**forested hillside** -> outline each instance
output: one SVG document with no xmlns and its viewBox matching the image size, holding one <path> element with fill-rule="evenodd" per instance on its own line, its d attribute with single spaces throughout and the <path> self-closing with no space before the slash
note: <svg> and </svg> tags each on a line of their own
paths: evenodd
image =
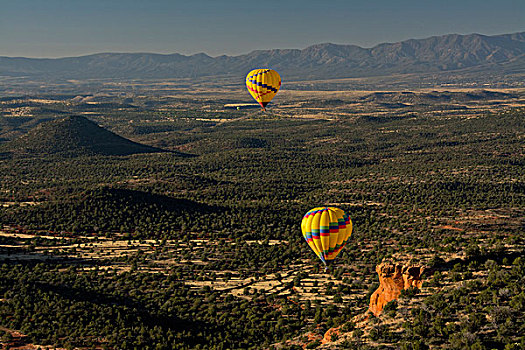
<svg viewBox="0 0 525 350">
<path fill-rule="evenodd" d="M 525 186 L 523 138 L 525 134 L 523 108 L 499 108 L 498 112 L 469 113 L 469 109 L 455 109 L 453 114 L 423 106 L 411 113 L 327 113 L 323 117 L 244 111 L 220 113 L 180 110 L 142 112 L 105 109 L 104 121 L 120 134 L 176 152 L 123 155 L 78 154 L 74 157 L 28 153 L 25 157 L 0 160 L 0 221 L 4 224 L 0 236 L 0 324 L 3 344 L 41 344 L 68 348 L 149 349 L 301 348 L 305 347 L 407 349 L 441 348 L 470 349 L 517 349 L 523 345 L 525 294 L 523 276 Z M 351 239 L 327 273 L 301 236 L 300 221 L 311 207 L 335 205 L 349 213 L 355 227 Z M 367 310 L 371 294 L 379 286 L 374 267 L 386 259 L 427 266 L 422 290 L 406 292 L 399 301 L 388 306 L 380 317 L 371 317 Z M 321 346 L 322 334 L 337 326 L 339 337 Z M 195 155 L 182 158 L 177 151 Z"/>
</svg>

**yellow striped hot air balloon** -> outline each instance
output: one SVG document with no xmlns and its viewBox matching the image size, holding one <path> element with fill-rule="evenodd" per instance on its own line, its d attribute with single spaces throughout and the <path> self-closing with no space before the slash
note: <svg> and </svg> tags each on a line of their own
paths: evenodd
<svg viewBox="0 0 525 350">
<path fill-rule="evenodd" d="M 279 74 L 275 71 L 271 69 L 256 69 L 249 72 L 246 78 L 246 84 L 248 90 L 252 96 L 261 106 L 265 110 L 266 106 L 274 97 L 278 91 L 281 85 L 281 79 Z"/>
<path fill-rule="evenodd" d="M 318 207 L 307 212 L 302 219 L 301 227 L 303 236 L 310 247 L 326 266 L 330 262 L 336 257 L 349 240 L 352 232 L 352 223 L 350 218 L 343 210 L 333 207 Z"/>
</svg>

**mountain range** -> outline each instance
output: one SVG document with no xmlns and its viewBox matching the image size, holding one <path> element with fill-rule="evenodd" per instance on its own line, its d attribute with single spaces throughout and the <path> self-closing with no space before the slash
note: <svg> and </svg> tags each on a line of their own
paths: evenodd
<svg viewBox="0 0 525 350">
<path fill-rule="evenodd" d="M 489 36 L 477 34 L 463 35 L 453 34 L 422 39 L 413 39 L 395 43 L 384 43 L 371 48 L 364 48 L 354 45 L 340 45 L 328 43 L 314 45 L 303 49 L 289 49 L 257 50 L 244 55 L 211 57 L 203 53 L 187 56 L 176 54 L 130 53 L 103 53 L 84 56 L 50 59 L 44 59 L 13 57 L 0 57 L 0 76 L 54 79 L 143 79 L 200 78 L 210 76 L 234 76 L 243 75 L 255 67 L 270 67 L 278 71 L 289 80 L 296 80 L 363 77 L 401 73 L 423 73 L 462 70 L 497 71 L 522 74 L 525 72 L 525 32 L 520 33 Z"/>
</svg>

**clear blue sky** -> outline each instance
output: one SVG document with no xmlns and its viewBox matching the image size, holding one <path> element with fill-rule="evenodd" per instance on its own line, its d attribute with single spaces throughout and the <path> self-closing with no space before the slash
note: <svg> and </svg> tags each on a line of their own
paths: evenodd
<svg viewBox="0 0 525 350">
<path fill-rule="evenodd" d="M 192 54 L 202 52 L 215 56 L 223 54 L 236 55 L 259 49 L 282 48 L 303 48 L 313 44 L 327 42 L 371 47 L 380 43 L 454 33 L 464 34 L 477 33 L 488 35 L 525 31 L 525 0 L 289 0 L 78 0 L 0 0 L 0 56 L 53 57 L 73 56 L 101 52 L 147 52 Z"/>
</svg>

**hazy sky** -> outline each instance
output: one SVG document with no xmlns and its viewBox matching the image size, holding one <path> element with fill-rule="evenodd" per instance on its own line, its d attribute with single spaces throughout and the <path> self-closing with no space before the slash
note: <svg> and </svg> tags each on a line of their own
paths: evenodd
<svg viewBox="0 0 525 350">
<path fill-rule="evenodd" d="M 475 33 L 490 35 L 525 31 L 525 0 L 519 0 L 273 0 L 77 0 L 0 0 L 0 56 L 53 57 L 73 56 L 101 52 L 146 52 L 191 54 L 203 52 L 213 56 L 242 54 L 257 49 L 282 48 L 304 48 L 313 44 L 327 42 L 371 47 L 380 43 L 454 33 L 464 34 Z"/>
</svg>

